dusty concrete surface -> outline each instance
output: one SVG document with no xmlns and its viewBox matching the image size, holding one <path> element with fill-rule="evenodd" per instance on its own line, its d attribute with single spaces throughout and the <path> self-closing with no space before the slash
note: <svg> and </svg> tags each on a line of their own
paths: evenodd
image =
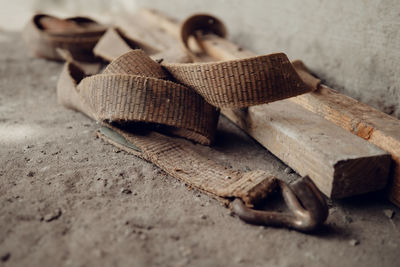
<svg viewBox="0 0 400 267">
<path fill-rule="evenodd" d="M 20 37 L 16 34 L 0 33 L 0 266 L 247 266 L 397 266 L 400 247 L 400 211 L 377 194 L 331 203 L 330 216 L 325 226 L 312 236 L 284 229 L 266 228 L 248 225 L 235 218 L 217 201 L 185 186 L 156 167 L 95 138 L 94 132 L 99 126 L 79 113 L 65 109 L 56 103 L 55 87 L 62 64 L 27 57 Z M 200 147 L 202 153 L 208 153 L 210 157 L 235 169 L 259 169 L 270 170 L 282 179 L 293 180 L 297 178 L 297 174 L 286 174 L 284 165 L 225 119 L 221 119 L 216 147 Z"/>
</svg>

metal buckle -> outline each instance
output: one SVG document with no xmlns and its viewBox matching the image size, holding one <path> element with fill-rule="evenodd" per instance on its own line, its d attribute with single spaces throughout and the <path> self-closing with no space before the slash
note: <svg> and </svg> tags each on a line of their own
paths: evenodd
<svg viewBox="0 0 400 267">
<path fill-rule="evenodd" d="M 283 212 L 256 210 L 249 208 L 237 197 L 231 204 L 231 207 L 234 213 L 238 215 L 240 219 L 248 223 L 269 226 L 286 227 L 302 231 L 311 231 L 316 229 L 324 223 L 328 215 L 328 208 L 324 197 L 322 194 L 308 176 L 302 178 L 289 187 L 289 185 L 279 179 L 278 183 L 281 190 L 281 193 L 288 208 L 289 208 L 289 212 Z"/>
</svg>

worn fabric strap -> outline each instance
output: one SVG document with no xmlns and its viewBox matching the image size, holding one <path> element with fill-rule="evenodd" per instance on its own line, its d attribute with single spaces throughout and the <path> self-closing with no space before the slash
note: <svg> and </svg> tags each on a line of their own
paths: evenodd
<svg viewBox="0 0 400 267">
<path fill-rule="evenodd" d="M 207 15 L 193 15 L 184 21 L 181 27 L 181 42 L 184 53 L 179 51 L 179 47 L 173 46 L 164 51 L 157 51 L 144 41 L 131 38 L 116 28 L 110 28 L 100 40 L 94 49 L 94 54 L 108 61 L 112 61 L 121 55 L 138 48 L 142 49 L 153 59 L 162 61 L 161 65 L 173 75 L 176 80 L 194 89 L 211 104 L 217 107 L 232 108 L 238 108 L 280 100 L 317 89 L 322 81 L 313 76 L 300 59 L 290 63 L 285 54 L 281 53 L 221 62 L 182 64 L 174 63 L 189 63 L 203 59 L 188 47 L 189 37 L 201 38 L 203 33 L 214 33 L 222 37 L 226 35 L 226 28 L 217 18 Z"/>
<path fill-rule="evenodd" d="M 252 171 L 244 173 L 239 171 L 235 171 L 225 167 L 195 152 L 195 144 L 180 138 L 174 138 L 154 131 L 142 130 L 138 132 L 132 129 L 128 131 L 106 123 L 98 132 L 98 136 L 110 143 L 128 152 L 153 163 L 172 176 L 186 183 L 188 186 L 196 188 L 208 194 L 221 200 L 224 204 L 228 204 L 230 199 L 236 198 L 240 198 L 247 206 L 251 207 L 274 191 L 277 185 L 277 179 L 269 173 L 259 170 Z"/>
<path fill-rule="evenodd" d="M 131 50 L 113 60 L 102 73 L 88 77 L 74 62 L 66 62 L 57 87 L 59 103 L 82 112 L 105 125 L 97 135 L 109 142 L 129 152 L 152 162 L 168 173 L 188 184 L 212 195 L 225 199 L 240 198 L 250 207 L 274 189 L 277 181 L 272 175 L 262 171 L 255 171 L 244 173 L 227 169 L 200 155 L 193 148 L 194 144 L 170 135 L 179 136 L 203 144 L 211 144 L 215 134 L 220 107 L 245 107 L 274 101 L 298 95 L 315 89 L 305 84 L 285 55 L 281 53 L 223 62 L 195 63 L 156 63 L 143 50 Z M 109 51 L 107 60 L 117 56 Z M 126 50 L 127 46 L 119 46 Z M 95 50 L 99 54 L 102 49 Z M 126 42 L 125 38 L 119 39 Z"/>
<path fill-rule="evenodd" d="M 154 123 L 167 126 L 170 133 L 184 137 L 203 144 L 210 144 L 213 140 L 219 113 L 217 109 L 205 101 L 199 94 L 183 85 L 168 80 L 169 74 L 157 63 L 151 59 L 141 50 L 132 50 L 110 63 L 102 74 L 94 75 L 81 80 L 86 75 L 72 63 L 66 63 L 58 84 L 58 97 L 60 102 L 66 106 L 79 110 L 98 121 L 112 121 L 121 123 L 136 122 Z M 73 91 L 70 85 L 77 86 Z"/>
<path fill-rule="evenodd" d="M 259 171 L 247 173 L 233 172 L 199 155 L 192 150 L 188 142 L 183 145 L 175 138 L 154 132 L 143 134 L 137 134 L 134 129 L 140 126 L 131 126 L 128 132 L 129 123 L 142 122 L 168 126 L 162 129 L 157 129 L 167 133 L 184 137 L 203 144 L 210 144 L 213 139 L 218 118 L 218 109 L 203 99 L 195 90 L 190 87 L 171 81 L 174 77 L 159 64 L 152 60 L 142 50 L 132 50 L 111 62 L 102 73 L 85 78 L 83 72 L 70 61 L 66 64 L 60 78 L 58 86 L 58 97 L 60 102 L 66 106 L 78 110 L 99 121 L 108 122 L 115 122 L 109 127 L 120 134 L 126 140 L 140 149 L 140 156 L 152 162 L 173 176 L 184 181 L 190 185 L 213 195 L 226 198 L 233 197 L 241 198 L 249 207 L 262 198 L 274 188 L 275 178 L 267 173 Z M 184 80 L 186 84 L 195 85 L 197 81 L 189 74 L 184 73 L 181 77 L 189 77 Z M 112 138 L 100 133 L 101 137 L 129 151 L 129 147 L 114 142 Z M 194 69 L 198 64 L 190 64 Z M 227 102 L 222 102 L 222 106 Z"/>
<path fill-rule="evenodd" d="M 90 110 L 84 113 L 99 121 L 116 121 L 120 122 L 135 121 L 142 121 L 167 125 L 181 130 L 176 130 L 182 136 L 204 144 L 212 143 L 218 117 L 218 108 L 227 107 L 245 107 L 262 103 L 266 103 L 300 94 L 311 89 L 303 83 L 288 60 L 283 65 L 280 59 L 284 58 L 284 54 L 276 54 L 240 60 L 213 63 L 167 64 L 161 65 L 152 60 L 142 50 L 133 50 L 112 61 L 102 74 L 94 75 L 82 80 L 78 86 L 80 96 Z M 62 80 L 74 75 L 78 83 L 84 74 L 77 74 L 78 70 L 69 62 Z M 268 70 L 269 62 L 276 59 L 278 63 Z M 60 90 L 59 95 L 64 95 L 67 90 Z M 75 104 L 64 101 L 66 106 L 71 106 Z M 64 88 L 63 84 L 68 82 L 62 81 L 59 88 Z M 181 83 L 170 81 L 173 78 Z"/>
<path fill-rule="evenodd" d="M 58 52 L 57 49 L 64 49 L 68 51 L 76 61 L 90 62 L 96 60 L 93 53 L 93 49 L 106 30 L 106 27 L 89 18 L 83 17 L 73 17 L 62 20 L 50 15 L 43 14 L 39 14 L 30 19 L 23 31 L 23 37 L 27 46 L 33 55 L 53 60 L 65 60 Z"/>
<path fill-rule="evenodd" d="M 219 62 L 193 63 L 183 64 L 179 62 L 187 60 L 176 55 L 175 61 L 179 63 L 167 63 L 171 59 L 161 63 L 162 67 L 172 76 L 174 80 L 188 87 L 198 93 L 210 104 L 218 108 L 239 108 L 276 101 L 312 91 L 317 88 L 304 83 L 299 74 L 284 53 L 273 54 L 242 59 Z M 138 45 L 133 46 L 132 43 L 139 43 L 122 35 L 116 29 L 110 29 L 102 38 L 94 50 L 96 55 L 110 61 L 114 60 L 119 56 L 133 49 L 142 46 Z M 182 27 L 182 35 L 190 35 L 190 31 L 202 26 L 204 24 L 188 27 L 185 23 Z M 222 24 L 219 22 L 217 27 L 206 30 L 208 31 L 216 31 L 221 34 L 225 34 L 225 30 L 220 29 Z M 191 58 L 195 57 L 191 51 L 187 48 L 185 50 Z M 217 21 L 217 19 L 207 15 L 208 20 Z M 188 41 L 183 36 L 182 38 L 186 43 Z M 194 23 L 190 20 L 188 20 L 190 25 Z M 187 47 L 187 43 L 182 47 Z"/>
<path fill-rule="evenodd" d="M 194 14 L 183 21 L 180 28 L 180 33 L 179 37 L 181 46 L 187 55 L 195 62 L 202 62 L 204 58 L 202 43 L 200 40 L 210 33 L 218 36 L 222 38 L 226 38 L 227 32 L 226 27 L 218 18 L 205 14 Z M 320 86 L 321 80 L 313 76 L 301 60 L 296 60 L 292 62 L 291 66 L 286 69 L 282 69 L 282 73 L 289 76 L 287 77 L 293 82 L 288 86 L 294 86 L 295 78 L 293 81 L 292 71 L 291 67 L 293 67 L 305 85 L 315 90 Z M 266 62 L 260 63 L 267 65 L 269 69 L 284 67 L 277 63 L 273 58 L 270 62 Z M 197 45 L 200 49 L 200 51 L 193 51 L 193 47 L 188 43 L 192 36 L 194 41 L 195 39 Z M 270 80 L 276 88 L 283 89 L 284 87 L 279 87 L 282 81 L 271 79 L 269 76 Z M 282 57 L 277 57 L 277 60 L 285 60 L 285 65 L 287 59 L 285 55 Z M 247 73 L 253 73 L 251 69 Z M 243 60 L 247 62 L 248 58 Z M 239 76 L 236 72 L 235 76 Z M 254 88 L 249 90 L 254 91 Z"/>
<path fill-rule="evenodd" d="M 243 59 L 220 62 L 181 64 L 162 64 L 176 80 L 185 85 L 193 89 L 198 93 L 209 103 L 219 108 L 239 108 L 271 102 L 291 97 L 308 92 L 313 91 L 300 78 L 285 54 L 280 53 Z"/>
</svg>

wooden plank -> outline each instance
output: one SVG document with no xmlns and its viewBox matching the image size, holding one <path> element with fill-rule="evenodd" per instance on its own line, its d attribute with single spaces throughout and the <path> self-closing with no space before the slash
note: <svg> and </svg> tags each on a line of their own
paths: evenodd
<svg viewBox="0 0 400 267">
<path fill-rule="evenodd" d="M 279 101 L 269 104 L 250 107 L 246 110 L 240 110 L 224 109 L 222 113 L 275 155 L 301 175 L 309 175 L 321 191 L 331 198 L 341 198 L 384 188 L 387 182 L 390 156 L 377 147 L 353 135 L 315 114 L 290 101 Z"/>
<path fill-rule="evenodd" d="M 229 118 L 295 170 L 302 175 L 309 175 L 325 194 L 330 197 L 339 198 L 381 189 L 386 185 L 390 161 L 390 156 L 382 150 L 332 124 L 288 100 L 275 103 L 251 107 L 245 111 L 224 109 L 223 114 Z M 216 36 L 208 35 L 202 44 L 206 49 L 209 55 L 219 59 L 230 59 L 253 55 L 251 52 L 247 52 L 233 44 Z M 177 22 L 153 12 L 146 11 L 145 17 L 151 22 L 146 23 L 147 28 L 150 24 L 161 26 L 168 33 L 176 38 L 179 26 Z M 230 49 L 223 49 L 227 45 Z M 125 27 L 130 23 L 124 23 Z M 160 31 L 154 31 L 156 35 Z"/>
<path fill-rule="evenodd" d="M 394 162 L 393 178 L 389 190 L 389 197 L 393 203 L 400 207 L 400 121 L 392 116 L 388 115 L 354 99 L 343 95 L 332 89 L 325 86 L 321 86 L 320 90 L 291 99 L 292 101 L 313 112 L 332 122 L 346 130 L 372 143 L 390 153 Z"/>
</svg>

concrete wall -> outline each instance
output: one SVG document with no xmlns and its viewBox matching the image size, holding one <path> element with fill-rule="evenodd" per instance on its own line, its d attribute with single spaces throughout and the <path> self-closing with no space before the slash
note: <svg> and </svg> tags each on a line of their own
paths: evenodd
<svg viewBox="0 0 400 267">
<path fill-rule="evenodd" d="M 157 8 L 174 17 L 181 19 L 195 12 L 207 12 L 218 16 L 227 24 L 230 34 L 230 38 L 244 47 L 261 54 L 281 51 L 286 53 L 291 59 L 301 59 L 327 84 L 351 96 L 400 118 L 400 0 L 367 0 L 361 1 L 351 0 L 343 1 L 321 0 L 204 0 L 144 0 L 74 1 L 26 0 L 34 3 L 35 8 L 58 8 L 57 11 L 97 14 L 104 19 L 112 13 L 116 14 L 119 10 L 132 11 L 141 7 Z"/>
</svg>

